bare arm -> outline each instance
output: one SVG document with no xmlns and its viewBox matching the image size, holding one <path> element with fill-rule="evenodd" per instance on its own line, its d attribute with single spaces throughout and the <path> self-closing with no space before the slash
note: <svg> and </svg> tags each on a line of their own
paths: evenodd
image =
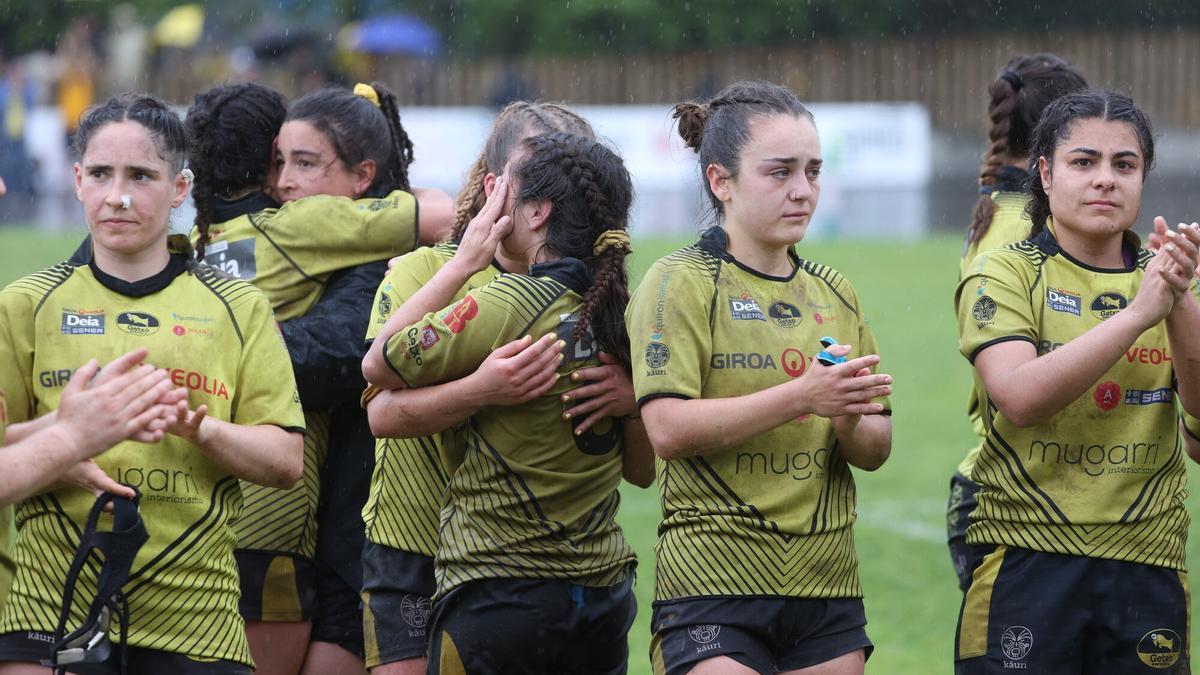
<svg viewBox="0 0 1200 675">
<path fill-rule="evenodd" d="M 855 376 L 861 369 L 874 367 L 880 361 L 877 355 L 866 355 L 835 366 L 810 368 L 799 378 L 743 396 L 714 399 L 697 399 L 657 398 L 642 404 L 642 416 L 656 455 L 667 460 L 698 455 L 739 445 L 780 425 L 807 414 L 829 417 L 851 414 L 873 415 L 883 412 L 883 405 L 866 401 L 891 394 L 891 376 L 884 374 Z M 841 356 L 849 352 L 849 345 L 836 345 L 829 350 Z"/>
<path fill-rule="evenodd" d="M 186 402 L 180 402 L 178 409 L 180 421 L 170 431 L 194 444 L 211 460 L 230 474 L 238 478 L 269 487 L 289 488 L 300 478 L 303 468 L 303 435 L 271 424 L 257 425 L 241 425 L 206 416 L 207 406 L 201 405 L 194 411 L 188 410 Z"/>
<path fill-rule="evenodd" d="M 849 464 L 864 470 L 873 471 L 881 467 L 890 455 L 892 440 L 892 422 L 890 416 L 882 415 L 848 415 L 832 418 L 837 439 L 839 451 Z"/>
<path fill-rule="evenodd" d="M 561 351 L 563 344 L 552 332 L 535 342 L 529 336 L 504 345 L 493 351 L 474 373 L 458 380 L 411 390 L 384 390 L 372 398 L 367 407 L 372 432 L 377 438 L 398 437 L 419 437 L 438 433 L 461 423 L 481 408 L 488 405 L 516 405 L 540 396 L 552 388 L 557 380 L 556 370 L 562 359 Z"/>
<path fill-rule="evenodd" d="M 417 200 L 419 217 L 418 230 L 419 243 L 430 245 L 443 241 L 448 237 L 454 221 L 454 203 L 452 197 L 440 189 L 415 187 L 410 191 Z"/>
<path fill-rule="evenodd" d="M 655 454 L 643 422 L 641 418 L 625 418 L 622 440 L 622 450 L 623 454 L 622 471 L 625 480 L 641 488 L 646 488 L 652 485 L 655 479 Z"/>
<path fill-rule="evenodd" d="M 1200 342 L 1196 338 L 1200 333 L 1200 303 L 1195 302 L 1190 293 L 1190 285 L 1196 272 L 1197 255 L 1200 242 L 1200 227 L 1181 225 L 1178 231 L 1172 231 L 1166 228 L 1165 220 L 1157 218 L 1155 224 L 1157 230 L 1161 226 L 1167 242 L 1160 255 L 1168 255 L 1174 264 L 1167 266 L 1164 272 L 1175 293 L 1175 302 L 1165 321 L 1180 401 L 1184 409 L 1194 416 L 1200 414 Z"/>
</svg>

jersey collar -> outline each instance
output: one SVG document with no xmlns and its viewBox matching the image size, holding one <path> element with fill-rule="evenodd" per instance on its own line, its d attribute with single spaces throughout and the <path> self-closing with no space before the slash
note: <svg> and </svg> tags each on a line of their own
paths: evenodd
<svg viewBox="0 0 1200 675">
<path fill-rule="evenodd" d="M 279 206 L 274 200 L 261 191 L 255 191 L 237 199 L 227 200 L 219 197 L 214 199 L 213 210 L 213 218 L 215 223 L 223 223 L 243 215 L 254 213 Z"/>
<path fill-rule="evenodd" d="M 769 281 L 786 282 L 793 279 L 800 267 L 801 261 L 793 246 L 788 248 L 788 255 L 793 264 L 792 272 L 785 276 L 777 276 L 765 274 L 746 265 L 739 261 L 727 251 L 728 241 L 727 233 L 721 226 L 713 226 L 704 232 L 697 244 L 699 248 L 716 257 L 733 264 L 747 273 Z"/>
<path fill-rule="evenodd" d="M 562 284 L 581 296 L 585 295 L 592 283 L 592 276 L 585 263 L 577 259 L 570 257 L 531 265 L 529 269 L 529 276 L 538 277 L 548 277 Z"/>
<path fill-rule="evenodd" d="M 980 193 L 989 195 L 996 192 L 1024 193 L 1028 175 L 1026 171 L 1010 165 L 1001 166 L 994 184 L 980 187 Z"/>
<path fill-rule="evenodd" d="M 1069 253 L 1062 249 L 1054 233 L 1053 216 L 1047 218 L 1046 224 L 1032 239 L 1033 243 L 1043 252 L 1049 256 L 1060 255 L 1066 260 L 1079 267 L 1093 272 L 1104 273 L 1129 273 L 1139 266 L 1140 237 L 1133 231 L 1127 230 L 1123 233 L 1122 246 L 1122 255 L 1125 265 L 1121 268 L 1102 268 L 1087 264 L 1072 257 Z"/>
<path fill-rule="evenodd" d="M 129 297 L 139 298 L 159 292 L 171 284 L 175 278 L 187 270 L 188 255 L 182 253 L 172 253 L 166 266 L 159 272 L 149 277 L 131 282 L 120 279 L 106 273 L 96 266 L 94 259 L 90 254 L 90 240 L 89 243 L 89 258 L 85 263 L 91 270 L 93 275 L 100 284 L 117 293 Z"/>
</svg>

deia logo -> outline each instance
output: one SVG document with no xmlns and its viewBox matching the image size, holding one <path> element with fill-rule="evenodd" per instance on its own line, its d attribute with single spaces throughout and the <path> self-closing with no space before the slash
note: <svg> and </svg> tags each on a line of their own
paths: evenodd
<svg viewBox="0 0 1200 675">
<path fill-rule="evenodd" d="M 800 324 L 803 318 L 799 309 L 794 305 L 781 301 L 777 301 L 770 304 L 768 312 L 769 316 L 780 326 L 790 328 Z"/>
<path fill-rule="evenodd" d="M 1121 294 L 1114 292 L 1106 292 L 1098 295 L 1091 303 L 1090 308 L 1093 315 L 1097 318 L 1103 320 L 1109 318 L 1128 305 L 1128 300 Z"/>
<path fill-rule="evenodd" d="M 231 276 L 246 280 L 254 279 L 256 275 L 255 239 L 252 237 L 232 242 L 226 241 L 213 242 L 206 247 L 204 259 L 205 263 Z"/>
<path fill-rule="evenodd" d="M 1161 628 L 1148 632 L 1139 642 L 1136 649 L 1138 657 L 1144 664 L 1152 668 L 1161 669 L 1169 668 L 1176 664 L 1184 650 L 1181 637 L 1174 630 Z"/>
<path fill-rule="evenodd" d="M 1062 289 L 1048 289 L 1046 297 L 1047 305 L 1051 309 L 1055 311 L 1073 314 L 1077 316 L 1081 316 L 1081 296 Z"/>
<path fill-rule="evenodd" d="M 730 310 L 732 319 L 737 320 L 750 320 L 767 321 L 757 301 L 744 292 L 739 299 L 729 299 Z"/>
<path fill-rule="evenodd" d="M 105 334 L 105 315 L 103 310 L 95 311 L 74 311 L 63 309 L 62 316 L 61 333 L 65 335 L 83 335 L 87 334 L 100 335 Z"/>
<path fill-rule="evenodd" d="M 130 334 L 142 336 L 155 333 L 158 329 L 160 324 L 158 319 L 152 315 L 141 312 L 123 312 L 117 316 L 116 322 L 118 327 L 125 332 Z"/>
<path fill-rule="evenodd" d="M 1032 633 L 1028 628 L 1021 626 L 1010 626 L 1003 632 L 1001 640 L 1001 649 L 1006 659 L 1015 662 L 1023 660 L 1029 653 L 1032 647 L 1033 639 Z M 1003 667 L 1022 669 L 1026 668 L 1027 664 L 1010 663 L 1006 661 Z"/>
</svg>

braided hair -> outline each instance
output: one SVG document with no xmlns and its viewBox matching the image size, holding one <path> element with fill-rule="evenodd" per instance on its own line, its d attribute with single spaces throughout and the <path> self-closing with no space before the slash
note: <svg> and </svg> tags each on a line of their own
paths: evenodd
<svg viewBox="0 0 1200 675">
<path fill-rule="evenodd" d="M 195 176 L 192 195 L 196 208 L 195 225 L 199 232 L 196 248 L 196 260 L 202 260 L 213 220 L 214 203 L 218 197 L 232 197 L 247 190 L 260 189 L 266 185 L 273 157 L 272 145 L 286 116 L 288 102 L 277 92 L 256 83 L 241 83 L 215 87 L 196 95 L 187 115 L 185 124 L 188 140 L 188 162 Z"/>
<path fill-rule="evenodd" d="M 1062 95 L 1085 88 L 1087 84 L 1082 75 L 1069 63 L 1056 55 L 1045 53 L 1017 56 L 1009 61 L 988 88 L 989 98 L 988 115 L 991 122 L 988 134 L 989 143 L 980 170 L 980 196 L 974 208 L 967 238 L 969 244 L 978 241 L 989 229 L 996 207 L 991 195 L 1000 182 L 1001 170 L 1011 158 L 1025 158 L 1029 155 L 1033 129 L 1046 106 Z"/>
<path fill-rule="evenodd" d="M 353 167 L 367 160 L 373 160 L 377 168 L 374 180 L 361 197 L 383 197 L 395 190 L 411 191 L 408 169 L 414 160 L 413 145 L 400 120 L 397 96 L 378 81 L 370 84 L 379 99 L 378 107 L 370 100 L 345 89 L 327 88 L 307 95 L 293 102 L 284 121 L 304 121 L 310 123 L 325 136 L 339 159 L 349 167 Z"/>
<path fill-rule="evenodd" d="M 187 146 L 186 136 L 182 122 L 164 101 L 152 95 L 128 92 L 110 98 L 104 102 L 88 108 L 81 117 L 73 142 L 73 149 L 79 156 L 83 156 L 93 136 L 103 127 L 111 123 L 133 121 L 144 127 L 155 141 L 159 155 L 170 166 L 172 171 L 179 172 L 183 168 Z"/>
<path fill-rule="evenodd" d="M 509 104 L 499 113 L 481 154 L 468 171 L 466 182 L 456 198 L 455 220 L 450 236 L 451 241 L 459 241 L 468 224 L 481 210 L 486 200 L 484 181 L 487 173 L 498 174 L 502 172 L 512 151 L 524 137 L 557 132 L 564 132 L 594 139 L 594 131 L 587 121 L 562 103 L 517 101 Z"/>
<path fill-rule="evenodd" d="M 750 139 L 749 123 L 751 115 L 766 117 L 777 115 L 803 116 L 815 124 L 811 113 L 789 89 L 776 84 L 760 81 L 739 81 L 728 86 L 707 102 L 688 101 L 676 104 L 672 117 L 677 120 L 677 131 L 688 146 L 698 153 L 702 173 L 711 164 L 721 165 L 732 177 L 737 177 L 740 167 L 739 154 Z M 723 206 L 705 181 L 712 208 L 718 213 L 723 213 Z"/>
<path fill-rule="evenodd" d="M 1032 222 L 1031 236 L 1035 236 L 1042 231 L 1051 212 L 1049 198 L 1040 179 L 1039 158 L 1051 163 L 1060 142 L 1069 138 L 1071 124 L 1079 120 L 1092 119 L 1123 122 L 1129 125 L 1137 138 L 1143 155 L 1142 172 L 1143 182 L 1153 166 L 1155 155 L 1153 132 L 1149 119 L 1128 96 L 1107 90 L 1084 90 L 1063 96 L 1047 106 L 1033 132 L 1029 165 L 1029 190 L 1031 197 L 1027 210 Z"/>
<path fill-rule="evenodd" d="M 584 261 L 592 275 L 592 284 L 585 294 L 574 336 L 576 340 L 583 340 L 590 328 L 601 350 L 610 354 L 627 370 L 631 369 L 629 339 L 623 317 L 629 298 L 625 259 L 630 250 L 627 243 L 597 244 L 606 231 L 626 231 L 632 196 L 632 182 L 622 160 L 616 153 L 594 138 L 559 132 L 525 139 L 524 144 L 530 153 L 514 171 L 517 204 L 548 199 L 551 205 L 544 247 L 552 258 L 570 257 Z"/>
</svg>

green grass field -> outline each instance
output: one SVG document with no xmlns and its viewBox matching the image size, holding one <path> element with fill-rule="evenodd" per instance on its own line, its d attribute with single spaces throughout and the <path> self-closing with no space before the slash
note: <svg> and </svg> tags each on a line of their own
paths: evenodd
<svg viewBox="0 0 1200 675">
<path fill-rule="evenodd" d="M 867 672 L 888 675 L 951 673 L 951 651 L 960 597 L 944 543 L 944 511 L 949 477 L 971 441 L 964 401 L 970 377 L 968 363 L 957 354 L 957 332 L 951 301 L 960 246 L 958 238 L 937 238 L 916 242 L 834 242 L 800 246 L 801 256 L 834 266 L 853 281 L 880 343 L 884 370 L 895 376 L 893 449 L 890 461 L 876 473 L 857 472 L 859 498 L 856 536 L 871 636 L 877 647 Z M 641 560 L 638 587 L 639 615 L 630 635 L 631 674 L 648 673 L 649 616 L 653 590 L 653 559 L 659 507 L 654 488 L 644 491 L 626 486 L 620 519 Z M 81 234 L 47 236 L 22 231 L 0 230 L 0 283 L 65 258 L 76 246 Z M 680 245 L 682 241 L 636 240 L 630 279 L 639 280 L 652 261 Z M 1196 536 L 1189 547 L 1189 559 L 1196 560 Z"/>
</svg>

